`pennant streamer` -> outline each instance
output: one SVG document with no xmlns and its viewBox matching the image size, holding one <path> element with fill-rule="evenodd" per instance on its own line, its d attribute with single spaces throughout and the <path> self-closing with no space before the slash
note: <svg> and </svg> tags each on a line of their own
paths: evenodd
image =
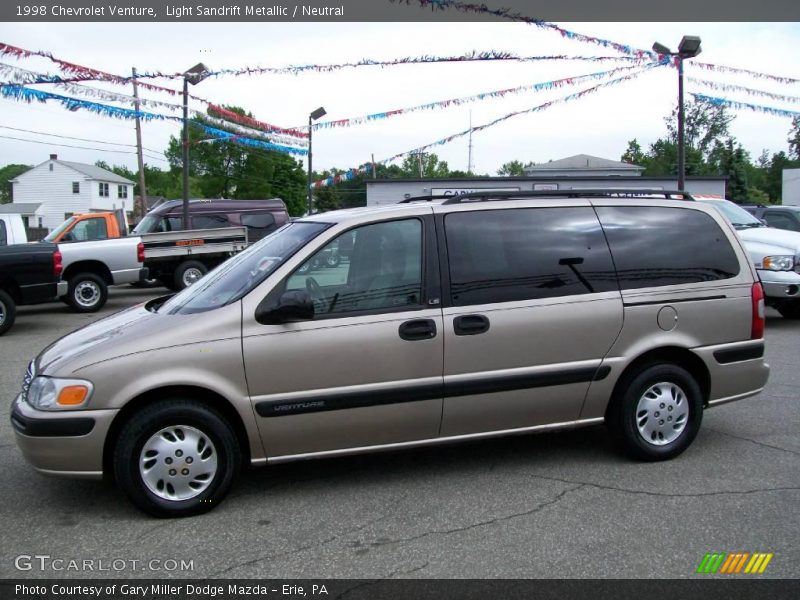
<svg viewBox="0 0 800 600">
<path fill-rule="evenodd" d="M 592 44 L 616 50 L 624 54 L 655 59 L 659 58 L 657 54 L 648 50 L 637 49 L 631 46 L 596 37 L 578 33 L 565 29 L 555 24 L 524 15 L 506 8 L 493 9 L 483 4 L 475 4 L 452 0 L 389 0 L 393 2 L 407 4 L 418 3 L 422 8 L 429 7 L 433 10 L 455 9 L 461 12 L 490 15 L 509 20 L 526 23 L 540 28 L 554 31 L 560 34 L 564 38 Z"/>
<path fill-rule="evenodd" d="M 200 127 L 208 134 L 221 141 L 226 141 L 239 143 L 243 145 L 291 154 L 304 155 L 309 154 L 307 149 L 274 144 L 267 141 L 241 136 L 225 131 L 204 125 L 195 121 L 194 124 Z"/>
<path fill-rule="evenodd" d="M 495 125 L 517 116 L 542 111 L 554 105 L 568 102 L 585 96 L 606 87 L 612 86 L 630 80 L 655 67 L 667 64 L 666 60 L 650 64 L 636 71 L 593 86 L 557 99 L 546 102 L 535 107 L 510 113 L 485 124 L 473 127 L 409 151 L 402 152 L 377 162 L 374 164 L 387 164 L 410 154 L 421 152 L 435 146 L 444 145 L 458 138 L 487 129 Z M 372 163 L 366 163 L 360 166 L 330 177 L 313 182 L 310 187 L 314 189 L 334 185 L 343 181 L 348 181 L 372 171 Z"/>
<path fill-rule="evenodd" d="M 424 110 L 430 110 L 462 105 L 491 98 L 501 98 L 507 95 L 530 91 L 537 92 L 576 84 L 585 80 L 605 78 L 619 72 L 641 68 L 640 65 L 631 65 L 610 70 L 555 80 L 537 83 L 506 89 L 487 92 L 465 97 L 438 101 L 407 108 L 403 108 L 356 117 L 316 123 L 312 126 L 312 130 L 345 127 L 356 125 Z"/>
<path fill-rule="evenodd" d="M 783 95 L 770 92 L 737 85 L 729 84 L 691 77 L 687 77 L 687 81 L 702 86 L 717 90 L 739 92 L 743 92 L 751 95 L 767 97 L 775 100 L 793 103 L 800 103 L 800 96 L 795 96 Z"/>
<path fill-rule="evenodd" d="M 706 63 L 692 60 L 684 64 L 693 67 L 697 67 L 702 69 L 725 73 L 730 73 L 746 75 L 756 78 L 770 80 L 785 84 L 795 84 L 800 83 L 800 79 L 769 74 L 756 71 Z"/>
<path fill-rule="evenodd" d="M 708 96 L 696 93 L 690 93 L 697 101 L 704 102 L 717 106 L 721 106 L 730 107 L 736 109 L 744 109 L 783 117 L 796 118 L 800 117 L 800 111 L 793 111 L 767 106 L 735 101 L 717 97 Z"/>
<path fill-rule="evenodd" d="M 267 132 L 281 133 L 285 135 L 303 138 L 309 138 L 308 132 L 297 130 L 299 129 L 288 129 L 269 124 L 234 112 L 209 102 L 208 107 L 209 113 L 229 121 L 252 127 Z"/>
</svg>

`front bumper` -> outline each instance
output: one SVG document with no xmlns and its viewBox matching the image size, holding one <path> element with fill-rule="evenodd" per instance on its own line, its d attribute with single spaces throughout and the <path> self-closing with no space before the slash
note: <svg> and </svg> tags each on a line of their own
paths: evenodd
<svg viewBox="0 0 800 600">
<path fill-rule="evenodd" d="M 103 454 L 107 433 L 118 410 L 39 411 L 23 401 L 20 394 L 12 404 L 11 421 L 17 443 L 25 458 L 37 471 L 49 475 L 86 478 L 101 478 L 103 473 Z"/>
<path fill-rule="evenodd" d="M 780 299 L 796 299 L 800 300 L 800 273 L 792 271 L 770 271 L 761 269 L 757 271 L 763 287 L 765 295 L 768 300 L 773 298 Z"/>
</svg>

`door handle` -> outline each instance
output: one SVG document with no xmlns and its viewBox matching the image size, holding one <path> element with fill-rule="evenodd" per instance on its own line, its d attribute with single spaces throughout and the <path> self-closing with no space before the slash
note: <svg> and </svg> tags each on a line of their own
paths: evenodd
<svg viewBox="0 0 800 600">
<path fill-rule="evenodd" d="M 430 319 L 416 319 L 402 323 L 399 328 L 399 335 L 401 339 L 408 341 L 414 341 L 431 339 L 435 337 L 437 333 L 436 322 Z"/>
<path fill-rule="evenodd" d="M 490 324 L 489 319 L 482 315 L 475 315 L 467 315 L 456 317 L 453 322 L 455 334 L 459 336 L 474 335 L 484 333 L 489 330 Z"/>
</svg>

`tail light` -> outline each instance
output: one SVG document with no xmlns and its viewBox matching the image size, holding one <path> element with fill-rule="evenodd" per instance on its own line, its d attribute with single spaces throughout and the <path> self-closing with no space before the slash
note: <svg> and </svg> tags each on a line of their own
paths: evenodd
<svg viewBox="0 0 800 600">
<path fill-rule="evenodd" d="M 763 289 L 760 282 L 755 282 L 752 287 L 751 299 L 752 303 L 752 316 L 751 339 L 760 339 L 764 337 L 765 325 L 765 306 Z"/>
<path fill-rule="evenodd" d="M 144 251 L 144 246 L 142 242 L 139 242 L 137 246 L 137 260 L 138 262 L 143 263 L 145 258 Z"/>
<path fill-rule="evenodd" d="M 62 255 L 60 251 L 56 250 L 53 255 L 53 273 L 56 277 L 60 277 L 62 273 L 63 269 Z"/>
</svg>

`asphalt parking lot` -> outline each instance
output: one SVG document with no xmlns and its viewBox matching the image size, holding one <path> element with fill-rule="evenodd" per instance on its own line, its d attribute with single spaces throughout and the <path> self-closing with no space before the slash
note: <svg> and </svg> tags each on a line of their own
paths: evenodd
<svg viewBox="0 0 800 600">
<path fill-rule="evenodd" d="M 786 321 L 770 310 L 767 325 L 767 359 L 773 369 L 769 383 L 762 395 L 710 410 L 692 447 L 675 461 L 651 464 L 634 463 L 615 453 L 602 427 L 420 450 L 283 465 L 246 472 L 225 502 L 210 514 L 183 520 L 155 520 L 137 511 L 108 483 L 51 479 L 38 475 L 26 464 L 16 446 L 7 414 L 29 360 L 56 338 L 102 316 L 164 292 L 126 288 L 112 289 L 108 305 L 97 315 L 75 315 L 59 303 L 20 308 L 16 326 L 0 340 L 0 393 L 6 408 L 0 426 L 0 520 L 3 525 L 0 577 L 75 577 L 108 576 L 158 577 L 523 578 L 600 577 L 690 578 L 706 552 L 771 552 L 775 555 L 763 577 L 797 578 L 800 570 L 800 322 Z M 55 559 L 93 562 L 95 571 L 51 568 Z M 20 562 L 19 555 L 47 555 L 50 559 Z M 169 561 L 192 561 L 191 570 L 182 571 Z M 97 572 L 101 559 L 109 570 Z"/>
</svg>

